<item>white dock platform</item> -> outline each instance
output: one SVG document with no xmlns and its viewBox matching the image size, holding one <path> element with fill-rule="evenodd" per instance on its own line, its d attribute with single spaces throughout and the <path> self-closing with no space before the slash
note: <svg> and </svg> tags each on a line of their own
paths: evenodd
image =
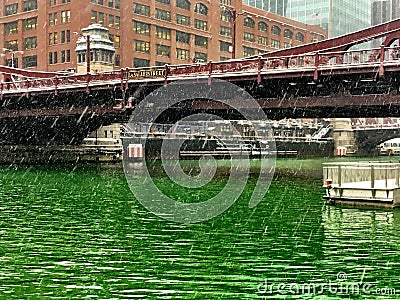
<svg viewBox="0 0 400 300">
<path fill-rule="evenodd" d="M 327 163 L 323 164 L 324 184 L 326 191 L 325 197 L 329 204 L 336 205 L 364 207 L 387 208 L 393 208 L 400 207 L 400 163 L 390 162 L 341 162 L 337 163 Z"/>
</svg>

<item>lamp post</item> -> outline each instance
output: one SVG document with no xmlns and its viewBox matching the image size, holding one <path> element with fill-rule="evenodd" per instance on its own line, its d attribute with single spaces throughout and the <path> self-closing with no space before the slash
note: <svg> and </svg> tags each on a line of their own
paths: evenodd
<svg viewBox="0 0 400 300">
<path fill-rule="evenodd" d="M 90 35 L 86 35 L 86 71 L 88 75 L 90 72 L 90 64 L 91 60 L 90 49 Z"/>
<path fill-rule="evenodd" d="M 19 53 L 23 54 L 23 51 L 15 51 L 11 49 L 7 48 L 3 48 L 1 49 L 5 52 L 10 52 L 11 54 L 11 67 L 14 68 L 15 66 L 15 62 L 14 64 L 15 58 L 15 53 Z"/>
<path fill-rule="evenodd" d="M 237 13 L 236 9 L 223 5 L 219 6 L 226 11 L 230 12 L 231 18 L 232 38 L 232 59 L 235 59 L 236 57 L 236 20 L 239 14 Z"/>
</svg>

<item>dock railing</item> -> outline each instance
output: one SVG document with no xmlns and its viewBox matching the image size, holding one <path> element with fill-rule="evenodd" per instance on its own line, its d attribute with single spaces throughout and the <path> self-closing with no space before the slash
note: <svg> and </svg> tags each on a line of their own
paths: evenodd
<svg viewBox="0 0 400 300">
<path fill-rule="evenodd" d="M 390 162 L 338 162 L 334 163 L 323 163 L 323 177 L 324 181 L 323 186 L 327 188 L 329 184 L 332 188 L 343 189 L 358 189 L 381 190 L 391 190 L 399 187 L 400 169 L 400 163 Z"/>
</svg>

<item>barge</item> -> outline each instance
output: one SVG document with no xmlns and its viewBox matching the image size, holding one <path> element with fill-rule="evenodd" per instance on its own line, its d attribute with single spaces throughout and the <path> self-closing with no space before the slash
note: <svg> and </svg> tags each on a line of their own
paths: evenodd
<svg viewBox="0 0 400 300">
<path fill-rule="evenodd" d="M 353 207 L 386 208 L 390 209 L 400 207 L 400 163 L 390 162 L 337 162 L 335 163 L 324 163 L 323 166 L 324 187 L 326 191 L 324 197 L 328 204 Z"/>
</svg>

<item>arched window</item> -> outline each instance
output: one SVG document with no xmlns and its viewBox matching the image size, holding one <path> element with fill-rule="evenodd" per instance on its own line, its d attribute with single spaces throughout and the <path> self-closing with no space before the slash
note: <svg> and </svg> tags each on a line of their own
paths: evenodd
<svg viewBox="0 0 400 300">
<path fill-rule="evenodd" d="M 187 10 L 190 10 L 190 2 L 187 0 L 176 0 L 176 7 Z"/>
<path fill-rule="evenodd" d="M 293 36 L 293 32 L 291 30 L 287 29 L 285 29 L 284 32 L 284 34 L 283 34 L 285 38 L 290 38 L 291 40 Z"/>
<path fill-rule="evenodd" d="M 220 14 L 220 18 L 222 21 L 231 22 L 232 18 L 231 14 L 230 12 L 226 10 L 222 10 Z"/>
<path fill-rule="evenodd" d="M 281 31 L 280 27 L 279 27 L 275 25 L 273 25 L 271 29 L 271 33 L 275 35 L 281 35 Z"/>
<path fill-rule="evenodd" d="M 208 15 L 208 10 L 207 6 L 202 3 L 196 3 L 195 6 L 194 11 L 197 13 L 204 15 Z"/>
<path fill-rule="evenodd" d="M 265 22 L 261 21 L 258 23 L 258 30 L 263 32 L 267 32 L 268 26 Z"/>
<path fill-rule="evenodd" d="M 254 26 L 255 22 L 249 17 L 246 17 L 244 20 L 244 26 L 250 28 L 254 28 Z"/>
<path fill-rule="evenodd" d="M 300 33 L 302 32 L 297 32 L 296 35 L 296 40 L 302 42 L 304 42 L 304 34 Z"/>
</svg>

